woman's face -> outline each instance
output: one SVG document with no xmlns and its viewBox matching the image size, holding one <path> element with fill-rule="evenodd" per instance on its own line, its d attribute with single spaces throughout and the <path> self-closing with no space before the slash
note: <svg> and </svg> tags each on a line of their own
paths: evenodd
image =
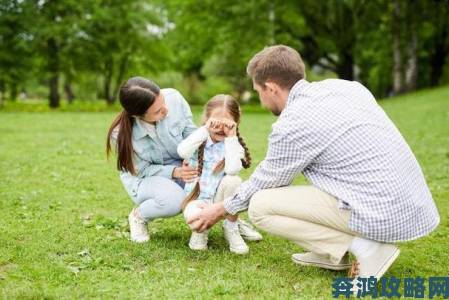
<svg viewBox="0 0 449 300">
<path fill-rule="evenodd" d="M 217 107 L 211 111 L 209 118 L 212 118 L 220 120 L 226 120 L 230 121 L 235 122 L 235 121 L 230 113 L 223 107 Z M 212 129 L 210 133 L 211 139 L 215 142 L 220 142 L 224 140 L 226 136 L 224 132 L 223 126 L 220 127 L 216 129 Z"/>
<path fill-rule="evenodd" d="M 165 100 L 161 92 L 156 98 L 154 102 L 148 109 L 145 114 L 141 118 L 145 121 L 149 123 L 154 123 L 159 121 L 163 119 L 167 116 L 168 112 L 168 109 L 166 105 Z"/>
</svg>

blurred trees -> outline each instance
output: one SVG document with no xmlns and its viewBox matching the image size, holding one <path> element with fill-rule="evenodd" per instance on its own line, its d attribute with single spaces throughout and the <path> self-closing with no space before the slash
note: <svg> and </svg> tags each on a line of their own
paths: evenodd
<svg viewBox="0 0 449 300">
<path fill-rule="evenodd" d="M 210 94 L 221 92 L 232 92 L 238 97 L 251 88 L 251 83 L 246 77 L 246 64 L 251 57 L 265 46 L 282 43 L 292 46 L 300 52 L 308 67 L 309 77 L 316 78 L 331 76 L 362 82 L 379 97 L 406 92 L 447 82 L 449 75 L 449 0 L 331 0 L 327 1 L 297 0 L 274 1 L 196 0 L 94 0 L 90 1 L 68 0 L 0 0 L 0 97 L 15 100 L 20 93 L 41 95 L 45 86 L 51 107 L 58 107 L 62 96 L 70 102 L 77 98 L 82 100 L 103 99 L 109 104 L 114 103 L 121 83 L 128 77 L 137 74 L 148 76 L 159 82 L 181 88 L 186 97 L 193 102 L 205 101 Z"/>
</svg>

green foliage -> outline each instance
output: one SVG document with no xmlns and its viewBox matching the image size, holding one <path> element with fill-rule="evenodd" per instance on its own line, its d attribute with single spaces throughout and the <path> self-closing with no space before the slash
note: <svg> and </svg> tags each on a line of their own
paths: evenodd
<svg viewBox="0 0 449 300">
<path fill-rule="evenodd" d="M 331 283 L 335 277 L 347 276 L 345 272 L 334 272 L 313 268 L 295 266 L 290 259 L 291 254 L 303 250 L 291 242 L 266 234 L 262 242 L 250 244 L 250 255 L 241 257 L 231 254 L 227 248 L 220 225 L 215 226 L 210 235 L 210 250 L 200 253 L 188 249 L 189 230 L 181 216 L 149 223 L 151 241 L 143 245 L 131 243 L 128 239 L 127 215 L 133 204 L 121 185 L 113 160 L 106 163 L 104 149 L 106 132 L 115 112 L 56 112 L 46 113 L 0 112 L 0 177 L 2 181 L 0 189 L 0 297 L 7 299 L 139 298 L 203 299 L 331 299 Z M 387 274 L 398 278 L 413 277 L 446 276 L 448 267 L 449 211 L 449 128 L 447 124 L 449 113 L 449 87 L 381 101 L 381 105 L 398 126 L 420 162 L 441 215 L 441 224 L 430 236 L 399 245 L 402 253 Z M 244 108 L 241 131 L 253 156 L 253 165 L 241 175 L 246 179 L 265 155 L 268 135 L 275 118 L 268 113 L 255 113 Z M 194 116 L 199 120 L 200 108 L 194 108 Z M 294 184 L 305 184 L 304 178 L 298 177 Z"/>
<path fill-rule="evenodd" d="M 24 94 L 31 98 L 42 98 L 42 88 L 46 89 L 51 105 L 57 107 L 64 97 L 71 103 L 74 99 L 105 99 L 109 105 L 115 103 L 120 85 L 131 76 L 139 75 L 149 77 L 164 86 L 177 86 L 191 103 L 202 103 L 214 93 L 229 92 L 239 98 L 253 87 L 246 76 L 246 65 L 251 57 L 266 46 L 281 43 L 291 46 L 300 52 L 308 67 L 309 78 L 336 77 L 363 82 L 378 98 L 397 93 L 448 83 L 447 71 L 449 52 L 449 2 L 445 0 L 416 1 L 386 0 L 334 0 L 324 1 L 302 0 L 272 1 L 154 0 L 98 0 L 88 1 L 66 0 L 0 0 L 0 101 Z M 175 82 L 167 79 L 168 74 L 182 75 Z"/>
</svg>

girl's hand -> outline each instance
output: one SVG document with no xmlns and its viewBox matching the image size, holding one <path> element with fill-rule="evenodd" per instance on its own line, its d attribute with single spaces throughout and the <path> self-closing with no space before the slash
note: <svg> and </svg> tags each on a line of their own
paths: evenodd
<svg viewBox="0 0 449 300">
<path fill-rule="evenodd" d="M 183 167 L 178 167 L 174 169 L 172 177 L 175 178 L 179 178 L 185 182 L 188 183 L 193 181 L 197 178 L 198 174 L 198 172 L 197 168 L 192 168 L 194 167 L 189 166 L 188 162 L 184 160 L 182 166 Z"/>
<path fill-rule="evenodd" d="M 227 137 L 236 136 L 236 131 L 237 125 L 235 122 L 228 120 L 222 120 L 223 124 L 224 124 L 223 128 L 224 132 Z"/>
<path fill-rule="evenodd" d="M 209 118 L 206 123 L 205 125 L 210 134 L 211 133 L 212 133 L 220 131 L 223 124 L 221 120 L 214 118 Z"/>
</svg>

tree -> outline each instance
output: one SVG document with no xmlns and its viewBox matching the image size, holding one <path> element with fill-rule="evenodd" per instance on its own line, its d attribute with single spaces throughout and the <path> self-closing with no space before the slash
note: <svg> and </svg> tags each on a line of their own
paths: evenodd
<svg viewBox="0 0 449 300">
<path fill-rule="evenodd" d="M 23 86 L 29 77 L 34 66 L 34 60 L 32 54 L 31 42 L 33 38 L 28 31 L 30 17 L 31 15 L 27 4 L 17 0 L 11 1 L 2 0 L 0 3 L 0 63 L 0 89 L 1 97 L 4 97 L 7 88 L 9 88 L 9 99 L 15 100 L 18 94 L 19 86 Z"/>
<path fill-rule="evenodd" d="M 78 32 L 79 28 L 78 23 L 83 10 L 82 2 L 71 0 L 47 0 L 34 3 L 34 9 L 36 13 L 37 26 L 33 27 L 33 33 L 36 38 L 36 48 L 45 60 L 44 69 L 47 76 L 49 89 L 49 103 L 50 107 L 55 108 L 60 106 L 60 94 L 59 89 L 61 73 L 65 68 L 66 61 L 70 61 L 72 57 L 64 57 L 65 50 L 70 48 L 74 37 Z"/>
<path fill-rule="evenodd" d="M 102 97 L 110 104 L 114 103 L 118 90 L 132 63 L 145 65 L 150 69 L 156 69 L 164 59 L 164 50 L 161 44 L 158 29 L 164 25 L 160 18 L 161 12 L 158 7 L 136 0 L 117 1 L 111 0 L 102 0 L 95 3 L 89 15 L 89 21 L 84 24 L 82 28 L 84 35 L 80 42 L 83 46 L 84 52 L 82 57 L 84 61 L 84 68 L 102 75 L 103 79 Z M 156 32 L 149 30 L 154 28 Z"/>
<path fill-rule="evenodd" d="M 449 55 L 449 0 L 433 0 L 427 2 L 428 6 L 425 12 L 427 18 L 431 23 L 433 33 L 431 39 L 431 45 L 430 64 L 431 68 L 430 73 L 430 86 L 435 86 L 439 84 L 442 76 L 444 67 L 447 62 L 447 58 Z"/>
</svg>

